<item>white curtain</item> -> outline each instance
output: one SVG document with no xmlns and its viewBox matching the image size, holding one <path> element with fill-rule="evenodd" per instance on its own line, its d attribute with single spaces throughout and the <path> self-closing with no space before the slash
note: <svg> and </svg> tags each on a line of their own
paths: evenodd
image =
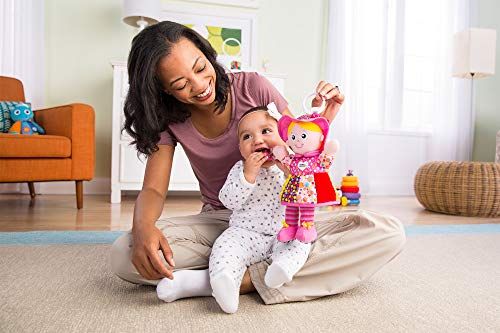
<svg viewBox="0 0 500 333">
<path fill-rule="evenodd" d="M 44 1 L 38 0 L 0 0 L 0 75 L 14 77 L 19 79 L 23 82 L 25 93 L 26 101 L 31 102 L 34 109 L 43 108 L 43 85 L 44 63 Z"/>
<path fill-rule="evenodd" d="M 360 183 L 369 184 L 368 152 L 373 136 L 379 134 L 390 135 L 389 145 L 409 136 L 421 137 L 427 148 L 425 160 L 468 160 L 472 143 L 469 135 L 471 128 L 471 83 L 467 80 L 453 78 L 451 74 L 453 33 L 468 28 L 470 21 L 470 0 L 330 0 L 326 73 L 326 79 L 337 84 L 346 96 L 346 102 L 333 124 L 333 136 L 341 141 L 341 149 L 336 159 L 337 163 L 335 176 L 337 180 L 345 170 L 352 168 L 360 179 Z M 385 161 L 390 164 L 399 161 Z"/>
</svg>

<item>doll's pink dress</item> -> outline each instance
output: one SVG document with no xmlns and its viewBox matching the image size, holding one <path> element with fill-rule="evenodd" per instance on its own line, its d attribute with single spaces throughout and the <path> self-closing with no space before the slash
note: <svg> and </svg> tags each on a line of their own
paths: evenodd
<svg viewBox="0 0 500 333">
<path fill-rule="evenodd" d="M 327 172 L 331 165 L 334 159 L 332 155 L 328 155 L 319 151 L 313 151 L 302 155 L 296 154 L 285 157 L 282 163 L 289 168 L 290 174 L 284 184 L 280 197 L 281 203 L 287 206 L 310 207 L 337 204 L 336 192 L 329 175 Z"/>
</svg>

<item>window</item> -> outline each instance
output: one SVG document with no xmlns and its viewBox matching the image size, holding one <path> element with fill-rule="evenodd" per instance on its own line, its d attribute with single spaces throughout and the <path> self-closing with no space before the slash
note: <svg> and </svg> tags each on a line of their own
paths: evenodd
<svg viewBox="0 0 500 333">
<path fill-rule="evenodd" d="M 363 53 L 361 62 L 365 78 L 364 87 L 365 91 L 364 108 L 374 112 L 366 112 L 368 129 L 383 130 L 428 131 L 432 124 L 432 105 L 439 92 L 435 83 L 437 77 L 435 73 L 441 69 L 436 67 L 442 63 L 439 59 L 440 53 L 440 39 L 443 35 L 446 17 L 450 16 L 445 7 L 432 0 L 376 0 L 363 3 L 363 10 L 354 15 L 362 15 L 360 28 L 365 31 L 357 36 L 366 36 L 360 51 Z"/>
</svg>

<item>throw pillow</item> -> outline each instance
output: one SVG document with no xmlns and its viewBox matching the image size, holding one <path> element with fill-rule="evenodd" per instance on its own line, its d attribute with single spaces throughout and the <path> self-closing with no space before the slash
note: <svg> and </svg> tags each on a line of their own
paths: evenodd
<svg viewBox="0 0 500 333">
<path fill-rule="evenodd" d="M 10 112 L 18 105 L 21 104 L 25 104 L 29 106 L 31 109 L 31 103 L 25 102 L 2 101 L 1 101 L 0 102 L 0 133 L 7 133 L 9 130 L 13 122 L 10 116 Z"/>
</svg>

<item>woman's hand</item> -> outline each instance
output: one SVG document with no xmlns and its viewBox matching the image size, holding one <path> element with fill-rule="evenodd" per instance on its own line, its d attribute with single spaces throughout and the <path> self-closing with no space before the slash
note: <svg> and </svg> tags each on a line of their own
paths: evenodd
<svg viewBox="0 0 500 333">
<path fill-rule="evenodd" d="M 168 269 L 163 262 L 157 251 L 161 250 L 167 262 L 173 268 L 175 265 L 172 252 L 167 240 L 161 231 L 155 225 L 144 225 L 132 228 L 133 244 L 131 259 L 133 264 L 141 276 L 149 280 L 157 280 L 166 277 L 172 280 L 173 279 L 172 270 Z"/>
<path fill-rule="evenodd" d="M 330 123 L 333 121 L 345 99 L 345 95 L 341 94 L 337 86 L 333 86 L 332 84 L 325 81 L 320 81 L 316 89 L 316 95 L 312 102 L 312 107 L 317 107 L 321 105 L 323 97 L 326 101 L 326 107 L 321 116 L 322 116 L 328 119 Z"/>
</svg>

